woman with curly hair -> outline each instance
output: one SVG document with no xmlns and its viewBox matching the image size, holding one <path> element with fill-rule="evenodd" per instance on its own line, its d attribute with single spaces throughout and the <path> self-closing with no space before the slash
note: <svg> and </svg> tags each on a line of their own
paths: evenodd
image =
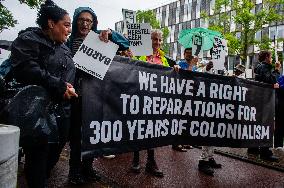
<svg viewBox="0 0 284 188">
<path fill-rule="evenodd" d="M 62 124 L 69 124 L 62 122 L 68 119 L 68 102 L 71 97 L 78 97 L 72 85 L 75 77 L 75 68 L 70 49 L 63 44 L 67 41 L 68 36 L 71 32 L 71 20 L 66 10 L 59 7 L 50 0 L 46 0 L 39 9 L 36 22 L 39 27 L 28 28 L 20 32 L 19 35 L 12 45 L 10 59 L 12 63 L 12 75 L 17 82 L 27 86 L 32 85 L 40 86 L 45 90 L 53 104 L 52 110 L 56 112 L 55 130 L 58 139 L 51 144 L 50 141 L 51 133 L 41 134 L 37 137 L 30 135 L 28 143 L 21 143 L 25 154 L 25 174 L 28 186 L 32 188 L 41 188 L 46 186 L 46 180 L 52 167 L 56 164 L 67 137 L 67 132 L 62 131 Z"/>
</svg>

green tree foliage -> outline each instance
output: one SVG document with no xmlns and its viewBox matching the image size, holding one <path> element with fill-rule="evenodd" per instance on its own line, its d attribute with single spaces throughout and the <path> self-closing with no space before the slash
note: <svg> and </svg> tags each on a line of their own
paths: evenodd
<svg viewBox="0 0 284 188">
<path fill-rule="evenodd" d="M 161 29 L 161 30 L 163 33 L 163 45 L 162 47 L 166 54 L 169 50 L 169 46 L 166 42 L 166 40 L 169 35 L 169 29 L 167 27 L 161 28 L 160 25 L 159 21 L 156 18 L 152 10 L 148 10 L 144 11 L 138 10 L 136 16 L 137 22 L 140 23 L 150 23 L 151 27 L 154 29 Z"/>
<path fill-rule="evenodd" d="M 263 26 L 267 24 L 276 23 L 284 20 L 284 0 L 263 0 L 263 6 L 260 10 L 256 10 L 255 1 L 249 0 L 215 0 L 214 16 L 209 16 L 202 12 L 202 17 L 209 21 L 209 28 L 215 30 L 220 31 L 225 37 L 228 42 L 229 52 L 231 54 L 240 54 L 242 59 L 245 60 L 249 52 L 249 47 L 252 45 L 258 45 L 262 49 L 267 48 L 271 41 L 268 40 L 268 37 L 262 37 L 261 41 L 255 41 L 255 35 L 257 32 L 262 30 Z M 232 22 L 233 20 L 236 25 L 236 30 L 232 32 L 230 28 Z M 227 10 L 231 10 L 232 15 L 228 14 Z M 240 36 L 236 37 L 237 32 Z"/>
<path fill-rule="evenodd" d="M 13 27 L 18 23 L 17 20 L 15 20 L 12 14 L 2 3 L 2 2 L 6 0 L 0 0 L 0 31 L 1 33 L 4 29 L 8 29 L 9 27 Z M 31 8 L 35 8 L 39 7 L 39 5 L 45 0 L 19 0 L 19 2 L 27 5 Z"/>
<path fill-rule="evenodd" d="M 137 22 L 140 23 L 150 23 L 151 27 L 155 29 L 160 29 L 160 24 L 156 18 L 153 12 L 154 11 L 148 10 L 144 11 L 138 10 L 136 16 Z"/>
</svg>

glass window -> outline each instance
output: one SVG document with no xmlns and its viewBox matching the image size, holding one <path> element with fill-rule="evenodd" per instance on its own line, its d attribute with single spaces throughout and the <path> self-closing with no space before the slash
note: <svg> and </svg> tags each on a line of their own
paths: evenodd
<svg viewBox="0 0 284 188">
<path fill-rule="evenodd" d="M 255 7 L 255 13 L 259 13 L 257 12 L 261 11 L 262 7 L 262 4 L 257 4 Z"/>
<path fill-rule="evenodd" d="M 176 10 L 176 22 L 174 23 L 179 23 L 179 19 L 180 11 L 180 7 L 177 7 Z"/>
<path fill-rule="evenodd" d="M 277 30 L 278 28 L 278 33 L 276 34 L 278 34 L 277 37 L 278 38 L 284 38 L 284 25 L 280 25 L 282 26 L 278 26 Z"/>
<path fill-rule="evenodd" d="M 228 5 L 226 7 L 226 12 L 230 11 L 231 9 L 231 0 Z"/>
<path fill-rule="evenodd" d="M 236 30 L 236 25 L 234 21 L 234 16 L 235 18 L 236 12 L 235 11 L 231 11 L 231 18 L 230 27 L 230 31 L 233 32 Z"/>
<path fill-rule="evenodd" d="M 188 15 L 187 17 L 188 13 L 187 14 L 188 10 L 188 7 L 187 0 L 184 2 L 187 4 L 184 4 L 184 17 L 183 21 L 185 22 L 188 21 Z"/>
<path fill-rule="evenodd" d="M 241 32 L 237 32 L 236 35 L 236 36 L 239 40 L 241 37 Z"/>
<path fill-rule="evenodd" d="M 196 1 L 194 1 L 192 2 L 191 15 L 191 19 L 195 19 L 196 17 Z"/>
<path fill-rule="evenodd" d="M 250 29 L 254 29 L 255 24 L 254 19 L 250 24 Z"/>
<path fill-rule="evenodd" d="M 186 28 L 189 29 L 191 28 L 191 21 L 187 21 L 186 24 Z"/>
<path fill-rule="evenodd" d="M 191 20 L 192 19 L 191 15 L 192 9 L 192 2 L 193 1 L 189 0 L 188 6 L 187 19 L 188 17 L 187 21 Z"/>
<path fill-rule="evenodd" d="M 183 22 L 184 20 L 184 5 L 181 5 L 180 8 L 180 15 L 179 13 L 180 22 Z"/>
<path fill-rule="evenodd" d="M 166 7 L 163 7 L 162 10 L 162 19 L 161 26 L 164 27 L 165 27 L 166 17 Z"/>
<path fill-rule="evenodd" d="M 181 44 L 180 52 L 181 56 L 181 59 L 184 59 L 184 48 Z"/>
<path fill-rule="evenodd" d="M 169 34 L 167 38 L 167 43 L 170 43 L 171 37 L 171 27 L 169 25 L 168 30 L 169 28 Z"/>
<path fill-rule="evenodd" d="M 177 1 L 176 15 L 176 23 L 179 23 L 180 22 L 179 18 L 180 12 L 180 7 L 181 9 L 180 5 L 180 1 Z"/>
<path fill-rule="evenodd" d="M 265 37 L 269 37 L 269 31 L 268 27 L 264 28 L 262 30 L 262 39 L 265 35 Z"/>
<path fill-rule="evenodd" d="M 173 57 L 174 45 L 173 43 L 170 43 L 170 56 Z"/>
<path fill-rule="evenodd" d="M 221 10 L 221 13 L 225 12 L 225 5 L 222 5 L 221 8 L 220 12 Z"/>
<path fill-rule="evenodd" d="M 174 61 L 177 57 L 177 42 L 174 43 L 173 56 Z"/>
<path fill-rule="evenodd" d="M 253 14 L 255 14 L 255 7 L 254 7 L 249 11 Z"/>
<path fill-rule="evenodd" d="M 165 26 L 166 26 L 170 25 L 168 24 L 169 14 L 169 5 L 167 5 L 166 10 L 165 24 Z"/>
<path fill-rule="evenodd" d="M 200 18 L 200 8 L 201 0 L 197 0 L 196 9 L 196 19 Z"/>
<path fill-rule="evenodd" d="M 169 10 L 168 23 L 168 25 L 173 25 L 173 18 L 174 20 L 173 10 L 171 7 Z"/>
<path fill-rule="evenodd" d="M 262 0 L 256 0 L 256 4 L 258 4 L 262 3 Z"/>
<path fill-rule="evenodd" d="M 176 60 L 180 60 L 181 58 L 181 46 L 178 42 L 177 45 L 177 56 Z"/>
<path fill-rule="evenodd" d="M 257 31 L 259 32 L 256 32 L 255 36 L 255 40 L 260 41 L 261 41 L 261 31 Z"/>
<path fill-rule="evenodd" d="M 215 0 L 211 0 L 210 3 L 210 15 L 213 15 L 214 14 Z"/>
<path fill-rule="evenodd" d="M 195 27 L 200 27 L 200 19 L 196 19 Z"/>
<path fill-rule="evenodd" d="M 180 30 L 179 29 L 179 24 L 176 24 L 175 27 L 174 41 L 176 41 L 178 40 L 178 35 Z"/>
<path fill-rule="evenodd" d="M 274 38 L 276 35 L 276 26 L 272 26 L 274 27 L 269 27 L 269 37 L 270 39 L 274 39 Z"/>
<path fill-rule="evenodd" d="M 162 6 L 160 9 L 160 22 L 161 24 L 163 20 L 162 17 Z"/>
<path fill-rule="evenodd" d="M 195 28 L 195 20 L 192 20 L 191 23 L 191 28 Z"/>
<path fill-rule="evenodd" d="M 200 12 L 201 12 L 205 11 L 206 13 L 206 0 L 201 0 L 200 5 Z"/>
<path fill-rule="evenodd" d="M 228 56 L 228 70 L 233 70 L 234 68 L 234 61 L 235 57 L 233 56 Z"/>
<path fill-rule="evenodd" d="M 172 25 L 171 36 L 171 41 L 169 42 L 174 42 L 174 37 L 175 29 L 175 25 Z"/>
</svg>

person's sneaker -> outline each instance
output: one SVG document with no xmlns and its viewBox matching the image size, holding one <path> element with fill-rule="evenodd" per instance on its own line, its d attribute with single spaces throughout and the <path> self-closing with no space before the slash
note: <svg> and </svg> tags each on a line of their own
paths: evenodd
<svg viewBox="0 0 284 188">
<path fill-rule="evenodd" d="M 260 155 L 260 158 L 263 160 L 271 162 L 279 162 L 279 158 L 273 155 Z"/>
<path fill-rule="evenodd" d="M 187 150 L 181 145 L 172 145 L 172 149 L 180 152 L 187 152 Z"/>
<path fill-rule="evenodd" d="M 209 162 L 209 166 L 212 168 L 221 168 L 222 166 L 222 165 L 216 162 L 214 158 L 210 158 L 208 162 Z"/>
<path fill-rule="evenodd" d="M 86 183 L 84 178 L 82 174 L 80 173 L 69 173 L 68 178 L 69 183 L 73 184 L 74 185 L 81 185 Z"/>
<path fill-rule="evenodd" d="M 210 167 L 209 162 L 210 161 L 199 160 L 198 168 L 200 172 L 201 172 L 207 175 L 214 176 L 214 170 Z"/>
<path fill-rule="evenodd" d="M 140 173 L 141 172 L 141 168 L 139 164 L 140 163 L 137 163 L 133 162 L 132 164 L 131 171 L 135 173 Z"/>
<path fill-rule="evenodd" d="M 115 158 L 115 155 L 104 155 L 103 157 L 107 159 L 111 159 Z"/>
<path fill-rule="evenodd" d="M 146 165 L 145 172 L 151 174 L 149 175 L 153 175 L 153 176 L 161 178 L 164 177 L 163 171 L 162 173 L 160 170 L 159 170 L 155 161 L 147 161 Z"/>
</svg>

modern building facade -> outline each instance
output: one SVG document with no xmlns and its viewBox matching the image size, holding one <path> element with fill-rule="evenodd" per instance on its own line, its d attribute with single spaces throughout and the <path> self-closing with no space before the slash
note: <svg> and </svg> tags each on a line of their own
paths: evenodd
<svg viewBox="0 0 284 188">
<path fill-rule="evenodd" d="M 168 55 L 174 59 L 179 59 L 183 58 L 183 47 L 177 42 L 178 36 L 180 31 L 184 29 L 188 29 L 196 27 L 208 27 L 207 21 L 201 18 L 201 12 L 205 12 L 210 15 L 214 13 L 213 9 L 215 5 L 215 0 L 177 0 L 177 1 L 170 3 L 154 9 L 153 10 L 156 16 L 157 20 L 161 23 L 161 27 L 168 27 L 170 32 L 167 42 L 170 46 Z M 269 25 L 263 26 L 262 31 L 257 32 L 255 36 L 256 39 L 259 40 L 264 36 L 269 36 L 270 39 L 274 39 L 274 35 L 277 38 L 284 38 L 284 22 L 280 22 Z M 232 69 L 235 64 L 240 60 L 233 56 L 228 58 L 228 68 Z M 254 10 L 251 11 L 256 12 L 263 9 L 262 0 L 253 0 L 256 5 Z M 116 30 L 121 32 L 123 27 L 123 22 L 117 22 L 115 26 Z M 233 20 L 231 19 L 231 26 L 230 31 L 235 31 L 237 27 Z M 259 49 L 255 46 L 250 46 L 249 53 L 257 52 Z M 234 16 L 235 12 L 228 7 L 226 10 L 231 17 L 232 18 Z M 255 61 L 255 56 L 252 55 L 250 58 L 251 63 Z M 279 49 L 277 50 L 283 51 L 283 43 L 279 45 Z M 235 35 L 240 36 L 240 32 Z M 284 6 L 283 4 L 278 6 Z M 281 13 L 284 14 L 284 12 Z"/>
</svg>

